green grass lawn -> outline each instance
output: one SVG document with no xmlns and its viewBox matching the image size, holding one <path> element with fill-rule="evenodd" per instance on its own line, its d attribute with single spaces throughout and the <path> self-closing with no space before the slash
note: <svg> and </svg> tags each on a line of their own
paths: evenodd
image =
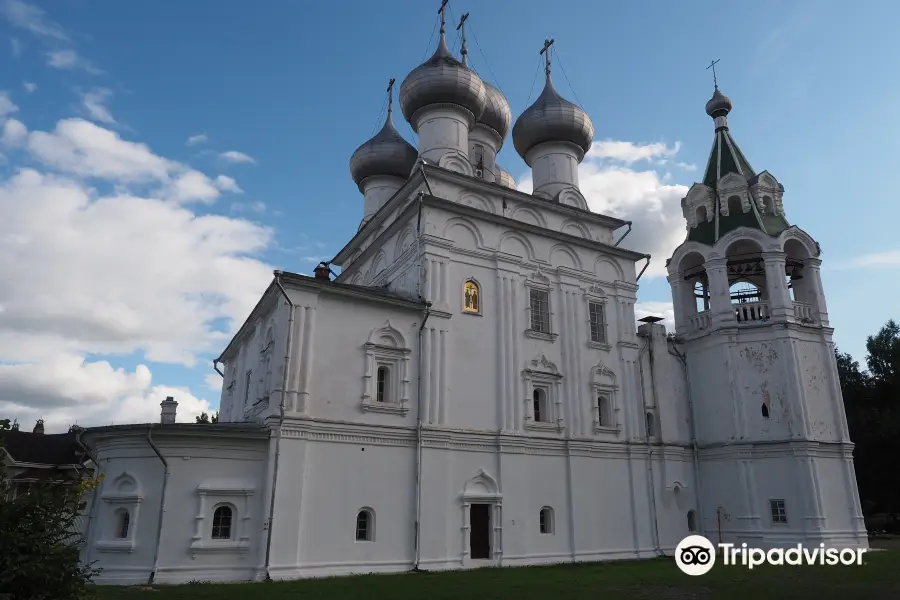
<svg viewBox="0 0 900 600">
<path fill-rule="evenodd" d="M 713 599 L 746 600 L 806 599 L 825 600 L 895 600 L 900 598 L 900 549 L 866 553 L 863 566 L 759 567 L 750 571 L 745 567 L 722 566 L 720 561 L 707 576 L 691 577 L 682 574 L 671 559 L 522 568 L 495 568 L 439 573 L 415 573 L 392 575 L 372 575 L 272 583 L 226 584 L 190 584 L 178 586 L 156 586 L 154 591 L 137 588 L 97 586 L 99 600 L 256 600 L 303 599 L 346 600 L 384 599 L 389 600 L 509 600 L 549 599 L 555 600 L 606 599 L 703 600 Z"/>
</svg>

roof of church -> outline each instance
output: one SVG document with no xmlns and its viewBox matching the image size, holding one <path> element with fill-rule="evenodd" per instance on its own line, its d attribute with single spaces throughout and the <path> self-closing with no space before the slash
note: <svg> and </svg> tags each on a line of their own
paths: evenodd
<svg viewBox="0 0 900 600">
<path fill-rule="evenodd" d="M 84 452 L 77 443 L 75 431 L 63 434 L 47 434 L 8 430 L 0 431 L 0 444 L 15 462 L 49 465 L 71 465 L 83 463 L 84 458 Z"/>
<path fill-rule="evenodd" d="M 783 214 L 777 215 L 767 213 L 761 214 L 754 202 L 750 202 L 751 211 L 745 213 L 741 211 L 728 211 L 727 215 L 722 214 L 721 205 L 727 203 L 727 198 L 720 197 L 717 186 L 723 177 L 733 174 L 744 178 L 749 186 L 756 184 L 759 178 L 731 134 L 727 122 L 727 117 L 733 106 L 731 100 L 721 92 L 716 85 L 712 98 L 706 103 L 706 112 L 715 121 L 715 131 L 713 144 L 702 183 L 712 189 L 714 196 L 714 217 L 712 221 L 703 220 L 689 230 L 687 240 L 712 245 L 727 233 L 740 227 L 746 227 L 758 229 L 770 235 L 778 235 L 790 226 Z M 782 191 L 784 187 L 778 184 Z"/>
</svg>

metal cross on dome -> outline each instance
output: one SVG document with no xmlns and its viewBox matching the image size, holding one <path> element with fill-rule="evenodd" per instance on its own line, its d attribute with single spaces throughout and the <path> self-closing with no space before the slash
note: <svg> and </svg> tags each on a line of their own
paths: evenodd
<svg viewBox="0 0 900 600">
<path fill-rule="evenodd" d="M 714 85 L 717 90 L 717 82 L 715 70 L 715 64 L 716 64 L 721 61 L 719 60 L 721 59 L 717 59 L 713 61 L 712 61 L 709 66 L 706 67 L 707 70 L 712 69 L 714 80 Z"/>
</svg>

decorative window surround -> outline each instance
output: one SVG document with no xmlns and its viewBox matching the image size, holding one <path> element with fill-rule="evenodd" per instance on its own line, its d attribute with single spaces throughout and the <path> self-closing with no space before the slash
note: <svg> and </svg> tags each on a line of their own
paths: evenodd
<svg viewBox="0 0 900 600">
<path fill-rule="evenodd" d="M 531 338 L 554 342 L 558 338 L 558 334 L 554 333 L 553 319 L 552 292 L 551 280 L 540 271 L 536 271 L 532 275 L 530 279 L 526 279 L 524 283 L 528 292 L 527 313 L 528 311 L 527 320 L 529 327 L 524 331 L 525 335 Z M 532 319 L 531 294 L 532 289 L 546 292 L 549 331 L 538 331 L 531 328 Z"/>
<path fill-rule="evenodd" d="M 609 323 L 608 298 L 605 292 L 600 286 L 594 285 L 584 291 L 584 297 L 586 308 L 587 320 L 586 325 L 588 332 L 588 336 L 587 347 L 609 352 L 613 348 L 609 341 Z M 596 341 L 592 340 L 591 329 L 590 306 L 592 303 L 601 305 L 603 313 L 603 320 L 602 324 L 604 341 Z"/>
<path fill-rule="evenodd" d="M 591 401 L 594 433 L 618 434 L 622 431 L 619 422 L 619 408 L 616 401 L 618 387 L 616 381 L 615 373 L 601 361 L 592 369 L 591 391 L 592 395 Z M 598 401 L 600 397 L 604 398 L 606 403 L 605 414 L 601 414 L 601 407 Z"/>
<path fill-rule="evenodd" d="M 144 498 L 141 488 L 134 476 L 127 471 L 114 478 L 112 490 L 101 494 L 100 499 L 111 507 L 106 518 L 102 531 L 103 538 L 93 545 L 97 551 L 107 553 L 133 553 L 136 547 L 135 532 L 139 522 L 138 518 L 140 506 Z M 125 538 L 119 537 L 121 523 L 119 515 L 119 509 L 127 510 L 129 514 L 129 527 Z"/>
<path fill-rule="evenodd" d="M 376 412 L 392 414 L 405 415 L 409 412 L 409 374 L 408 367 L 411 351 L 406 345 L 405 340 L 401 332 L 394 328 L 387 319 L 382 327 L 373 330 L 364 346 L 365 354 L 365 373 L 363 377 L 364 387 L 361 408 L 364 412 Z M 388 400 L 380 403 L 377 399 L 377 371 L 380 366 L 389 368 Z"/>
<path fill-rule="evenodd" d="M 487 504 L 491 506 L 490 521 L 490 546 L 492 561 L 497 562 L 502 558 L 502 494 L 495 479 L 488 474 L 484 469 L 479 469 L 474 477 L 465 483 L 461 497 L 462 519 L 462 562 L 464 566 L 471 565 L 473 560 L 470 555 L 470 534 L 471 530 L 470 515 L 470 508 L 472 504 Z M 481 560 L 475 559 L 477 565 Z"/>
<path fill-rule="evenodd" d="M 542 354 L 528 362 L 522 374 L 526 384 L 526 397 L 525 428 L 530 430 L 545 431 L 562 431 L 565 426 L 562 416 L 560 387 L 563 376 L 559 373 L 556 365 Z M 535 388 L 543 389 L 546 393 L 546 409 L 548 413 L 546 421 L 537 422 L 534 417 L 533 395 Z"/>
<path fill-rule="evenodd" d="M 237 553 L 243 556 L 250 549 L 250 497 L 257 492 L 255 487 L 238 483 L 233 484 L 224 483 L 220 484 L 202 484 L 197 488 L 198 496 L 198 512 L 195 518 L 195 530 L 190 547 L 192 558 L 199 553 Z M 212 517 L 215 509 L 225 504 L 232 510 L 231 531 L 231 539 L 227 540 L 212 539 Z M 209 525 L 204 524 L 208 519 Z M 239 503 L 242 508 L 238 508 Z"/>
</svg>

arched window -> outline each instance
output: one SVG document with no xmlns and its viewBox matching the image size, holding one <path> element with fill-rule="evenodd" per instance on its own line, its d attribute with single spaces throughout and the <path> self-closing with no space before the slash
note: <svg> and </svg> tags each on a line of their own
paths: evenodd
<svg viewBox="0 0 900 600">
<path fill-rule="evenodd" d="M 390 376 L 390 368 L 385 366 L 380 366 L 377 370 L 377 379 L 376 400 L 379 402 L 388 402 L 390 390 L 389 388 Z"/>
<path fill-rule="evenodd" d="M 356 541 L 373 541 L 374 537 L 374 515 L 371 509 L 365 508 L 358 512 L 356 519 Z"/>
<path fill-rule="evenodd" d="M 696 526 L 696 514 L 694 510 L 689 510 L 687 514 L 687 519 L 688 531 L 693 532 L 697 531 Z"/>
<path fill-rule="evenodd" d="M 549 417 L 546 399 L 546 391 L 539 388 L 533 389 L 533 402 L 534 422 L 549 422 Z"/>
<path fill-rule="evenodd" d="M 464 283 L 463 290 L 463 312 L 468 313 L 479 314 L 481 311 L 481 305 L 480 290 L 478 284 L 472 280 L 468 280 Z"/>
<path fill-rule="evenodd" d="M 696 210 L 696 221 L 698 225 L 707 221 L 707 210 L 705 206 L 699 206 Z"/>
<path fill-rule="evenodd" d="M 120 509 L 117 513 L 117 537 L 120 539 L 126 539 L 128 538 L 130 523 L 130 513 L 124 509 Z"/>
<path fill-rule="evenodd" d="M 763 402 L 761 406 L 761 411 L 763 418 L 768 419 L 769 417 L 769 408 L 766 402 Z"/>
<path fill-rule="evenodd" d="M 647 411 L 646 416 L 646 429 L 648 437 L 655 437 L 655 420 L 653 414 Z"/>
<path fill-rule="evenodd" d="M 543 507 L 540 511 L 539 519 L 540 533 L 543 534 L 550 534 L 554 533 L 553 510 L 549 507 Z"/>
<path fill-rule="evenodd" d="M 735 215 L 743 213 L 743 205 L 741 199 L 737 196 L 730 196 L 727 201 L 728 211 L 729 215 Z"/>
<path fill-rule="evenodd" d="M 226 506 L 220 506 L 214 510 L 212 529 L 212 539 L 226 540 L 231 539 L 232 525 L 232 511 L 230 507 Z"/>
</svg>

